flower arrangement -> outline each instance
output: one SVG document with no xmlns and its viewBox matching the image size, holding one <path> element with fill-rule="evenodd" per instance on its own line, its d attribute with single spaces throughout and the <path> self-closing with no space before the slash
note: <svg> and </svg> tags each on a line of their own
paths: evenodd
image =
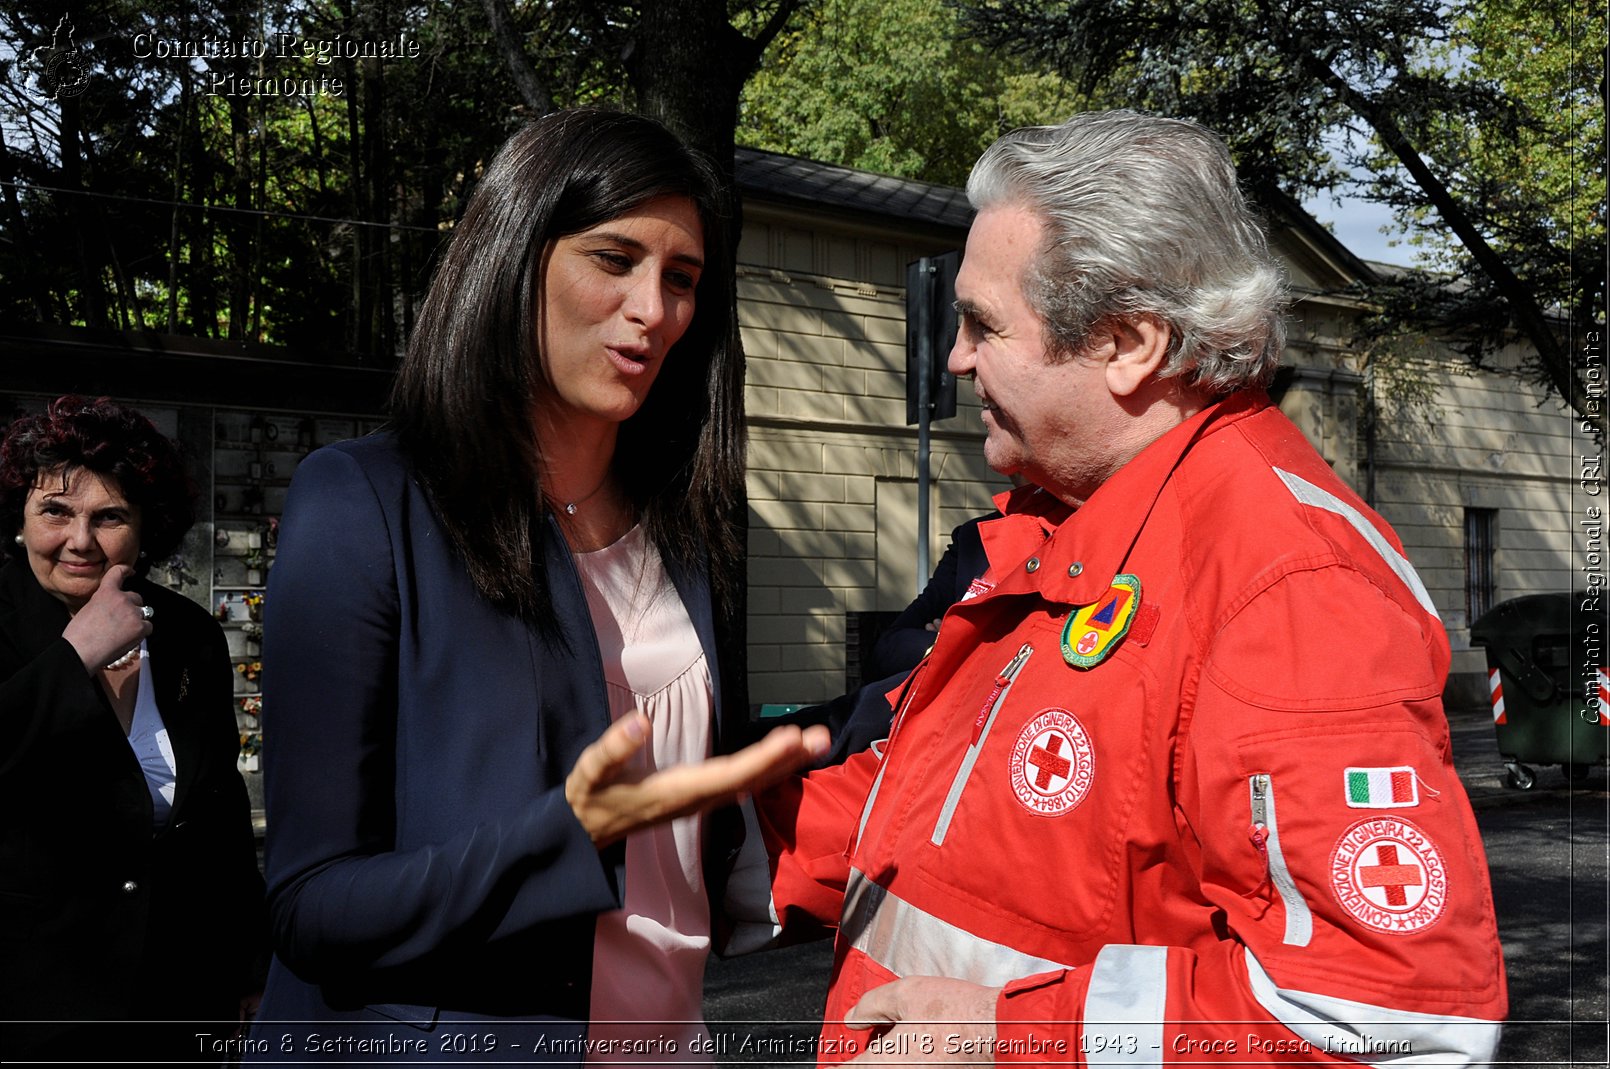
<svg viewBox="0 0 1610 1069">
<path fill-rule="evenodd" d="M 256 683 L 261 675 L 262 663 L 259 659 L 250 661 L 244 661 L 236 664 L 236 671 L 240 673 L 248 683 Z"/>
<path fill-rule="evenodd" d="M 242 712 L 253 717 L 260 717 L 262 708 L 262 695 L 248 695 L 240 699 L 240 705 Z"/>
<path fill-rule="evenodd" d="M 263 591 L 254 590 L 243 594 L 243 600 L 248 609 L 249 616 L 252 621 L 260 621 L 264 597 Z"/>
<path fill-rule="evenodd" d="M 244 772 L 256 772 L 260 770 L 261 733 L 254 732 L 240 733 L 240 752 L 237 761 L 237 766 Z"/>
</svg>

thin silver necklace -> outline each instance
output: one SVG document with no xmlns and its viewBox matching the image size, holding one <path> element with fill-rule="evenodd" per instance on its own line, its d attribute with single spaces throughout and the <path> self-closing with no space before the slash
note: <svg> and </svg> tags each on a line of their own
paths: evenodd
<svg viewBox="0 0 1610 1069">
<path fill-rule="evenodd" d="M 589 493 L 575 500 L 567 502 L 563 505 L 563 511 L 570 516 L 576 515 L 580 506 L 584 504 L 599 492 L 609 480 L 609 473 L 607 469 L 602 479 Z"/>
</svg>

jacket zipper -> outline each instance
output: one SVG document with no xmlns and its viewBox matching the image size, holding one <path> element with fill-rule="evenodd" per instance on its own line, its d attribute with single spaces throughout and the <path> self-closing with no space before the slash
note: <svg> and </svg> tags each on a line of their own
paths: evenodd
<svg viewBox="0 0 1610 1069">
<path fill-rule="evenodd" d="M 1025 643 L 998 674 L 975 720 L 972 731 L 972 738 L 944 802 L 931 836 L 932 845 L 943 845 L 950 824 L 975 763 L 987 739 L 990 730 L 1013 684 L 1033 652 L 1032 645 Z"/>
<path fill-rule="evenodd" d="M 1298 890 L 1286 864 L 1279 838 L 1276 808 L 1271 776 L 1266 773 L 1252 774 L 1249 780 L 1252 819 L 1251 838 L 1267 864 L 1268 876 L 1280 898 L 1286 914 L 1286 925 L 1283 942 L 1288 945 L 1307 946 L 1312 938 L 1312 918 L 1310 909 Z"/>
</svg>

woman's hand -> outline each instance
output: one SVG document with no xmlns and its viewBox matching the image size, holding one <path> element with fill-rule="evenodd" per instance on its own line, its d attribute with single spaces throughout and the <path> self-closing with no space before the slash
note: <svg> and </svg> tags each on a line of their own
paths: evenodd
<svg viewBox="0 0 1610 1069">
<path fill-rule="evenodd" d="M 62 634 L 77 651 L 85 669 L 92 673 L 133 648 L 152 631 L 152 622 L 142 614 L 143 601 L 139 594 L 123 589 L 123 584 L 132 574 L 132 568 L 120 564 L 108 568 L 94 594 L 72 618 Z"/>
<path fill-rule="evenodd" d="M 713 757 L 696 764 L 671 767 L 645 775 L 627 766 L 649 737 L 650 723 L 645 714 L 634 710 L 616 722 L 580 755 L 565 784 L 565 797 L 596 846 L 602 848 L 637 830 L 728 803 L 743 794 L 765 788 L 828 751 L 830 740 L 826 727 L 781 726 L 756 743 L 733 754 Z"/>
</svg>

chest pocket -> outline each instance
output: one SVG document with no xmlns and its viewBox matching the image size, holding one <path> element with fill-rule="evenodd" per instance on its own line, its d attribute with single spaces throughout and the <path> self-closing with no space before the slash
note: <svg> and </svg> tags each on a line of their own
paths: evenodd
<svg viewBox="0 0 1610 1069">
<path fill-rule="evenodd" d="M 1157 737 L 1157 689 L 1140 653 L 1121 648 L 1092 670 L 1074 670 L 1061 657 L 1059 631 L 1050 626 L 1035 632 L 1014 652 L 1006 654 L 992 682 L 971 695 L 944 695 L 938 700 L 966 705 L 973 739 L 949 777 L 948 786 L 922 847 L 931 862 L 920 867 L 922 878 L 944 892 L 974 901 L 980 908 L 1040 934 L 1050 930 L 1076 936 L 1109 931 L 1117 903 L 1128 900 L 1133 870 L 1160 845 L 1153 841 L 1169 830 L 1166 749 Z M 1147 783 L 1158 798 L 1159 821 L 1137 820 L 1136 803 Z"/>
</svg>

